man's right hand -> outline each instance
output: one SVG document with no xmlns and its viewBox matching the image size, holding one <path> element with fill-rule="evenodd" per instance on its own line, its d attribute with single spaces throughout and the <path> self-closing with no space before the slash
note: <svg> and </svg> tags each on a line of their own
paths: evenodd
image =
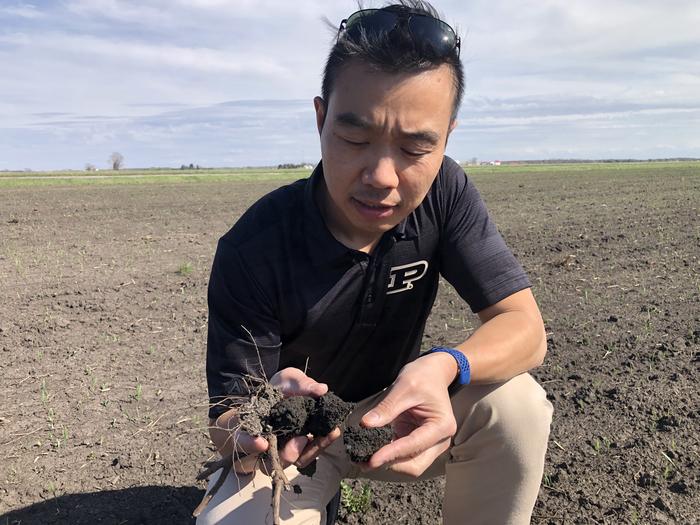
<svg viewBox="0 0 700 525">
<path fill-rule="evenodd" d="M 232 454 L 235 446 L 234 469 L 238 474 L 248 474 L 254 471 L 258 462 L 258 456 L 269 448 L 267 440 L 261 437 L 254 437 L 242 431 L 232 431 L 238 424 L 237 412 L 233 409 L 210 421 L 210 435 L 220 454 L 224 456 Z M 280 389 L 285 397 L 299 396 L 320 397 L 328 391 L 327 385 L 317 382 L 298 369 L 290 367 L 279 371 L 270 378 L 270 383 Z M 336 428 L 328 437 L 320 437 L 311 441 L 305 436 L 300 436 L 290 439 L 280 451 L 280 457 L 285 467 L 293 463 L 303 466 L 312 460 L 311 456 L 316 456 L 341 434 Z"/>
</svg>

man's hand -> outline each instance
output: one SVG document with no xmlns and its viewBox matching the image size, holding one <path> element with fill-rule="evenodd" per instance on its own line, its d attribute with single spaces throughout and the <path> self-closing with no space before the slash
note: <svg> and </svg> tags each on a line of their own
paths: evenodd
<svg viewBox="0 0 700 525">
<path fill-rule="evenodd" d="M 454 358 L 448 354 L 436 353 L 420 357 L 403 368 L 387 394 L 373 409 L 363 416 L 361 422 L 364 427 L 379 427 L 391 423 L 396 440 L 377 451 L 365 466 L 372 470 L 386 465 L 390 470 L 416 477 L 420 476 L 433 462 L 442 453 L 449 448 L 451 439 L 457 428 L 448 393 L 448 387 L 456 376 L 458 369 Z"/>
<path fill-rule="evenodd" d="M 234 470 L 239 474 L 249 474 L 255 470 L 259 455 L 265 452 L 269 447 L 267 440 L 262 437 L 254 437 L 240 430 L 232 432 L 230 431 L 237 426 L 238 420 L 235 410 L 230 410 L 218 418 L 211 426 L 210 434 L 221 455 L 227 455 L 233 452 L 235 444 Z M 309 463 L 319 455 L 321 451 L 340 435 L 339 429 L 335 429 L 329 436 L 316 438 L 310 441 L 307 436 L 301 436 L 290 439 L 280 451 L 280 458 L 285 468 L 290 464 L 295 463 L 301 467 Z M 317 382 L 296 368 L 286 368 L 274 374 L 270 380 L 271 384 L 279 388 L 285 397 L 298 396 L 320 397 L 328 391 L 327 385 Z"/>
</svg>

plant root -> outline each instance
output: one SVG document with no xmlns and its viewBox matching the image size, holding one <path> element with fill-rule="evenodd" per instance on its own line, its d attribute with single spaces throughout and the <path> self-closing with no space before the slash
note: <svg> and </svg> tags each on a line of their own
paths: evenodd
<svg viewBox="0 0 700 525">
<path fill-rule="evenodd" d="M 198 474 L 196 479 L 200 481 L 205 479 L 217 471 L 222 469 L 221 475 L 214 486 L 205 495 L 202 500 L 193 512 L 193 517 L 197 517 L 203 510 L 209 502 L 220 489 L 229 473 L 232 469 L 233 463 L 233 456 L 232 455 L 216 460 L 207 461 L 203 466 L 203 470 Z"/>
<path fill-rule="evenodd" d="M 269 475 L 272 481 L 273 491 L 272 501 L 273 525 L 280 524 L 280 507 L 282 491 L 291 489 L 290 483 L 284 472 L 278 449 L 294 436 L 312 435 L 318 437 L 327 435 L 336 427 L 345 427 L 344 422 L 353 407 L 353 403 L 346 403 L 333 393 L 329 393 L 317 399 L 299 396 L 284 398 L 281 391 L 268 383 L 263 382 L 253 388 L 251 397 L 247 401 L 235 403 L 239 419 L 238 425 L 231 430 L 233 436 L 240 430 L 250 435 L 262 437 L 268 441 L 269 447 L 265 454 L 269 459 Z M 235 457 L 230 455 L 220 459 L 206 462 L 196 480 L 203 480 L 223 468 L 218 480 L 193 512 L 193 516 L 198 516 L 218 491 L 233 468 L 233 462 L 247 456 L 242 453 L 235 453 Z M 300 472 L 310 477 L 315 473 L 315 461 Z"/>
<path fill-rule="evenodd" d="M 275 434 L 271 434 L 267 437 L 269 442 L 269 454 L 271 462 L 272 470 L 270 474 L 272 480 L 273 490 L 273 495 L 271 504 L 273 515 L 273 525 L 280 525 L 280 505 L 282 490 L 290 490 L 290 483 L 284 472 L 279 455 L 278 448 L 277 437 Z"/>
</svg>

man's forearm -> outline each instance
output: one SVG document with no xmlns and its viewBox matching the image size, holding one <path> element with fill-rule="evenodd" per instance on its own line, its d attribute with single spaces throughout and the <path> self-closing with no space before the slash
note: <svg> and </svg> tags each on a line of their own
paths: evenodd
<svg viewBox="0 0 700 525">
<path fill-rule="evenodd" d="M 492 383 L 506 381 L 541 364 L 546 353 L 546 338 L 543 324 L 539 316 L 515 310 L 500 313 L 480 326 L 466 341 L 456 347 L 465 354 L 470 363 L 472 383 Z"/>
</svg>

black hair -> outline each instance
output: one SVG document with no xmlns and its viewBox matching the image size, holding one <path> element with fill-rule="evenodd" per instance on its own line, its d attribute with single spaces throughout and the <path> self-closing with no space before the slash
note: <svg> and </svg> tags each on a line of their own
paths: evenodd
<svg viewBox="0 0 700 525">
<path fill-rule="evenodd" d="M 455 94 L 452 111 L 452 118 L 456 118 L 462 100 L 464 89 L 464 73 L 457 49 L 445 56 L 438 56 L 430 49 L 414 41 L 405 25 L 400 24 L 390 32 L 361 32 L 358 38 L 345 38 L 342 33 L 330 51 L 324 71 L 322 83 L 322 97 L 327 105 L 338 73 L 350 60 L 357 59 L 380 71 L 388 73 L 405 73 L 418 72 L 433 69 L 443 64 L 448 64 L 452 69 Z M 401 13 L 421 14 L 442 20 L 434 7 L 426 1 L 418 0 L 399 0 L 398 3 L 389 4 L 381 9 Z"/>
</svg>

